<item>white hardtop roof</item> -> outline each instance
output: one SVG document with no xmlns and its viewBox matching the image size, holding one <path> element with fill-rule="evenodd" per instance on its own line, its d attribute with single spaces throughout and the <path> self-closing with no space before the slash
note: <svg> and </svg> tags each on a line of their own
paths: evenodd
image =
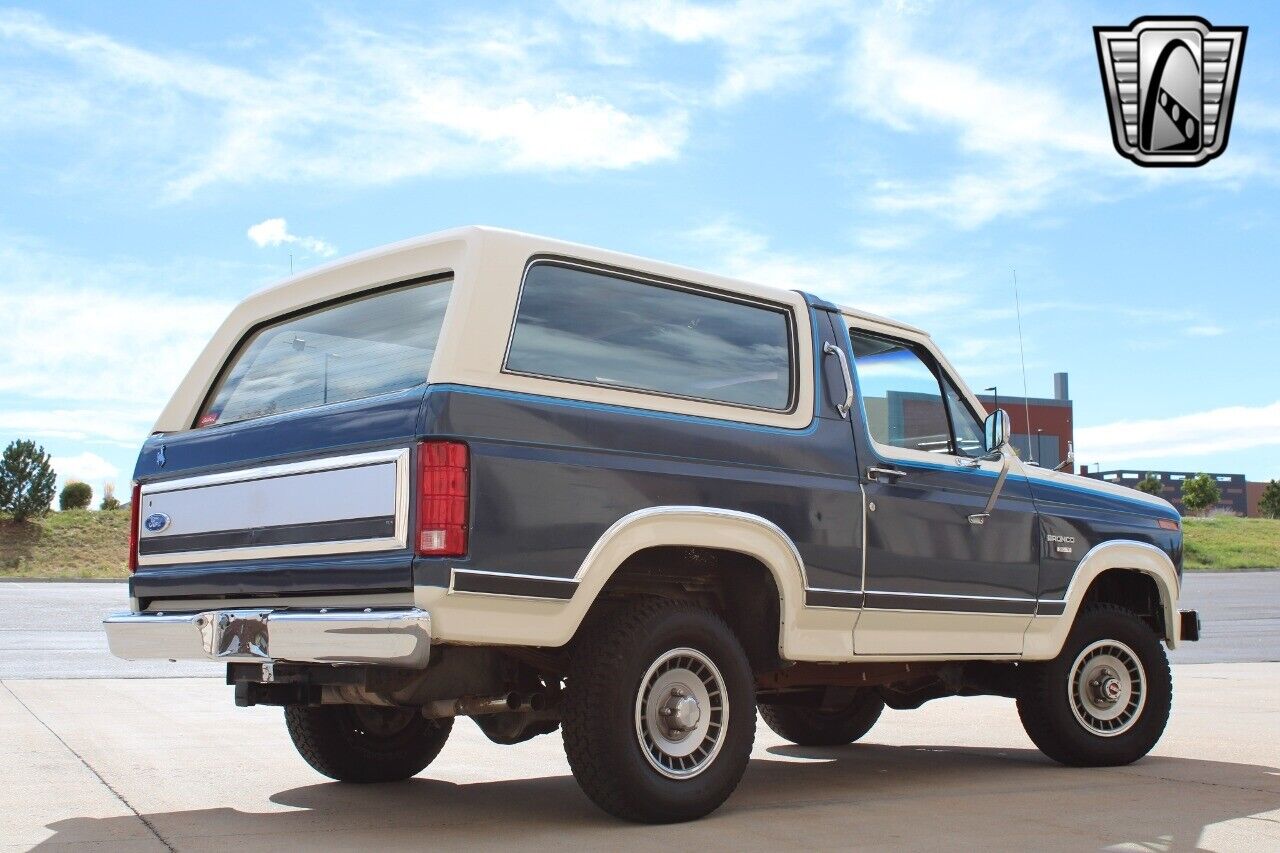
<svg viewBox="0 0 1280 853">
<path fill-rule="evenodd" d="M 711 285 L 723 290 L 764 297 L 790 292 L 786 288 L 757 283 L 644 257 L 497 227 L 473 225 L 444 230 L 406 239 L 350 255 L 277 282 L 250 295 L 245 301 L 254 301 L 267 294 L 306 289 L 309 280 L 344 268 L 358 266 L 423 247 L 455 240 L 470 242 L 501 242 L 513 249 L 520 243 L 530 256 L 537 254 L 558 255 L 598 262 L 625 269 L 655 274 L 672 279 Z M 844 305 L 837 305 L 842 313 L 870 322 L 894 327 L 927 337 L 925 330 L 900 321 Z"/>
</svg>

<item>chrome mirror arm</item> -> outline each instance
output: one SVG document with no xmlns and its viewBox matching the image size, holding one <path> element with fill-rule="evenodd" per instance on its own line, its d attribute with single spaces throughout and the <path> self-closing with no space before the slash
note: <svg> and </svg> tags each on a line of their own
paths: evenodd
<svg viewBox="0 0 1280 853">
<path fill-rule="evenodd" d="M 1056 471 L 1060 471 L 1071 466 L 1073 468 L 1075 459 L 1073 446 L 1073 442 L 1068 442 L 1068 447 L 1066 457 L 1056 466 L 1051 470 Z"/>
<path fill-rule="evenodd" d="M 999 455 L 1002 464 L 993 489 L 982 512 L 969 515 L 968 520 L 971 525 L 983 525 L 990 516 L 1002 491 L 1011 467 L 1012 449 L 1007 443 L 991 453 Z"/>
</svg>

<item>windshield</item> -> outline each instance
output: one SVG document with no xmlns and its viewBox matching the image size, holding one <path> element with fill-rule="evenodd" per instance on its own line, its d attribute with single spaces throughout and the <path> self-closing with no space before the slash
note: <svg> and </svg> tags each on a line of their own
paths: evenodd
<svg viewBox="0 0 1280 853">
<path fill-rule="evenodd" d="M 373 396 L 412 387 L 426 381 L 437 343 L 453 282 L 440 280 L 354 298 L 267 326 L 256 332 L 238 349 L 200 415 L 197 426 L 228 423 Z"/>
</svg>

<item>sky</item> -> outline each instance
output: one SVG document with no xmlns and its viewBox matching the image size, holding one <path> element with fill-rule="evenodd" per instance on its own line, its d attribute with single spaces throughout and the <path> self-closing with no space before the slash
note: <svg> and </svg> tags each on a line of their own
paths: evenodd
<svg viewBox="0 0 1280 853">
<path fill-rule="evenodd" d="M 1229 148 L 1199 169 L 1142 169 L 1117 155 L 1111 139 L 1091 28 L 1170 10 L 1126 3 L 590 2 L 532 4 L 92 3 L 0 6 L 0 442 L 32 437 L 51 452 L 60 475 L 127 490 L 139 443 L 199 350 L 238 299 L 288 275 L 367 248 L 461 224 L 486 224 L 545 234 L 819 295 L 926 327 L 972 387 L 1023 391 L 1012 276 L 1019 284 L 1029 394 L 1051 397 L 1053 372 L 1070 373 L 1079 464 L 1247 474 L 1250 479 L 1280 478 L 1280 287 L 1280 6 L 1182 3 L 1215 24 L 1250 26 Z"/>
</svg>

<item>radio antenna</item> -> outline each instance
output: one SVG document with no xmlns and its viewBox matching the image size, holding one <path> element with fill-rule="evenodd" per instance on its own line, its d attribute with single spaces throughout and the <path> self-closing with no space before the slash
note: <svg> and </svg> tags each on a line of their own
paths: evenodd
<svg viewBox="0 0 1280 853">
<path fill-rule="evenodd" d="M 1033 434 L 1029 408 L 1027 377 L 1025 359 L 1025 351 L 1022 328 L 1019 294 L 1016 273 L 1016 269 L 1012 269 L 1012 274 L 1019 341 L 1023 385 L 1024 389 L 1024 409 L 1030 458 L 1030 463 L 1035 464 L 1035 448 L 1032 443 Z"/>
</svg>

